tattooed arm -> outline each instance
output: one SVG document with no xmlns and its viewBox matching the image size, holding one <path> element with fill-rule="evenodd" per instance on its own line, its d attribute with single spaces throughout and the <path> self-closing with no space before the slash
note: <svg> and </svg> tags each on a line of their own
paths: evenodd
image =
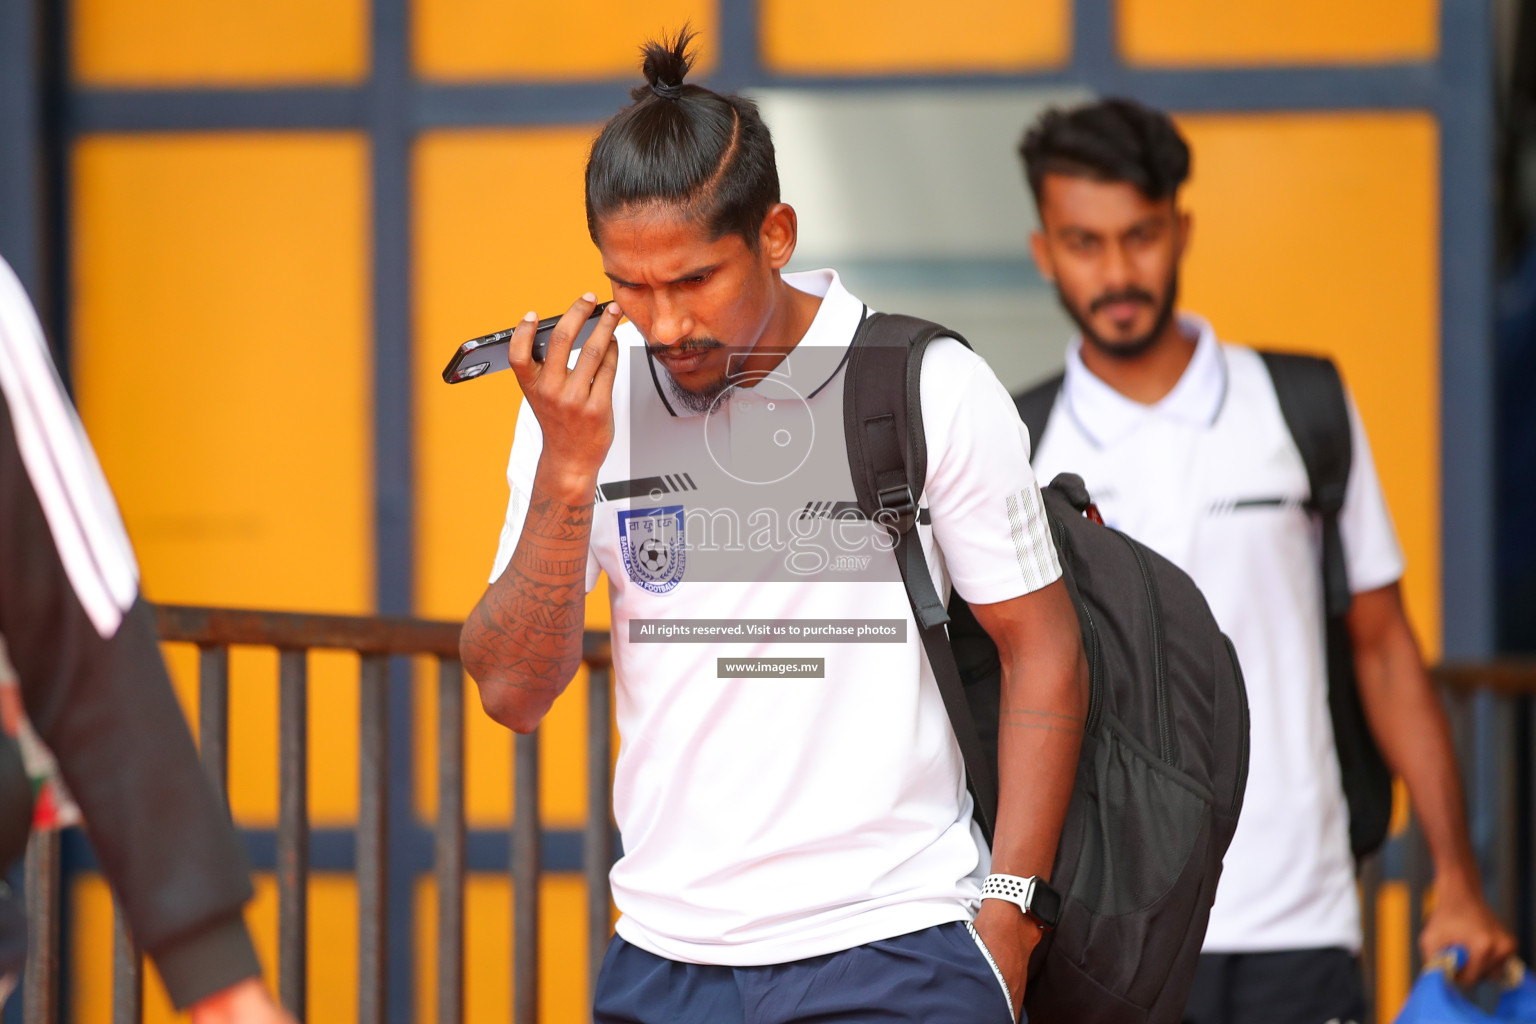
<svg viewBox="0 0 1536 1024">
<path fill-rule="evenodd" d="M 585 571 L 591 527 L 593 486 L 585 488 L 585 503 L 573 503 L 552 495 L 536 483 L 522 532 L 509 565 L 481 599 L 467 621 L 461 637 L 461 655 L 470 673 L 477 681 L 484 710 L 494 720 L 518 732 L 531 732 L 574 675 L 580 664 L 584 618 Z"/>
<path fill-rule="evenodd" d="M 576 673 L 581 657 L 586 572 L 596 480 L 614 436 L 612 393 L 618 358 L 612 335 L 621 314 L 611 303 L 573 366 L 567 369 L 572 338 L 592 309 L 596 298 L 589 293 L 571 307 L 552 336 L 546 362 L 533 362 L 530 353 L 537 316 L 530 311 L 510 341 L 509 359 L 544 436 L 527 513 L 509 565 L 482 596 L 465 625 L 459 645 L 465 666 L 477 683 L 484 709 L 492 719 L 516 731 L 531 732 Z"/>
<path fill-rule="evenodd" d="M 1063 582 L 1059 581 L 1018 598 L 971 608 L 998 648 L 1003 671 L 999 736 L 999 800 L 992 851 L 992 873 L 1049 877 L 1074 782 L 1088 701 L 1088 670 L 1080 639 L 1080 627 Z M 1016 1007 L 1021 1005 L 1028 960 L 1040 937 L 1038 928 L 1013 903 L 985 899 L 974 924 L 1009 982 Z"/>
</svg>

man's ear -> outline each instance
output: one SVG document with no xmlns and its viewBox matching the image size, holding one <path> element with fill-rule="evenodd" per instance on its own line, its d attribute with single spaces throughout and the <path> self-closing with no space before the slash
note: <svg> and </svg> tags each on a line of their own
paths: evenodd
<svg viewBox="0 0 1536 1024">
<path fill-rule="evenodd" d="M 1042 229 L 1035 229 L 1030 236 L 1030 244 L 1032 256 L 1038 271 L 1044 280 L 1048 283 L 1055 283 L 1055 270 L 1048 243 Z"/>
<path fill-rule="evenodd" d="M 797 216 L 792 207 L 784 203 L 777 203 L 770 208 L 764 218 L 759 234 L 759 247 L 773 270 L 782 269 L 792 258 L 797 242 Z"/>
<path fill-rule="evenodd" d="M 1189 210 L 1179 209 L 1177 213 L 1179 229 L 1179 238 L 1178 255 L 1181 259 L 1188 250 L 1192 235 L 1193 223 L 1192 214 Z"/>
</svg>

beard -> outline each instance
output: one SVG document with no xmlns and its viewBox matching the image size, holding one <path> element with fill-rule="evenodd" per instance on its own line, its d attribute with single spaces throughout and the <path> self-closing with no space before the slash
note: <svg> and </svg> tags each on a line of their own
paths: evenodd
<svg viewBox="0 0 1536 1024">
<path fill-rule="evenodd" d="M 728 374 L 723 374 L 717 380 L 709 381 L 696 391 L 686 388 L 667 372 L 664 376 L 667 391 L 675 402 L 692 413 L 704 413 L 709 411 L 721 395 L 735 385 Z M 647 359 L 654 359 L 658 353 L 687 354 L 724 348 L 724 344 L 715 338 L 696 338 L 669 346 L 646 343 Z"/>
<path fill-rule="evenodd" d="M 1148 292 L 1134 285 L 1118 291 L 1106 292 L 1091 300 L 1086 311 L 1079 308 L 1066 294 L 1058 281 L 1056 287 L 1059 302 L 1078 328 L 1083 338 L 1099 352 L 1114 359 L 1128 361 L 1139 358 L 1152 348 L 1162 336 L 1172 319 L 1178 292 L 1178 274 L 1176 269 L 1170 276 L 1164 287 L 1161 302 Z M 1141 302 L 1156 309 L 1153 325 L 1143 334 L 1124 341 L 1110 341 L 1092 329 L 1090 315 L 1105 305 L 1122 301 Z"/>
</svg>

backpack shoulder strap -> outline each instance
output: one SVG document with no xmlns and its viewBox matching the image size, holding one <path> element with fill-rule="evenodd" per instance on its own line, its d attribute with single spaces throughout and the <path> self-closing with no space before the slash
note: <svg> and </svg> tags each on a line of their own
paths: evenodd
<svg viewBox="0 0 1536 1024">
<path fill-rule="evenodd" d="M 1284 419 L 1307 469 L 1310 493 L 1307 509 L 1320 517 L 1322 528 L 1322 566 L 1326 615 L 1326 650 L 1329 706 L 1344 793 L 1348 805 L 1351 848 L 1358 859 L 1378 848 L 1387 836 L 1392 806 L 1392 774 L 1371 734 L 1356 681 L 1352 649 L 1345 616 L 1352 602 L 1339 523 L 1352 462 L 1352 432 L 1344 387 L 1336 366 L 1326 358 L 1260 351 L 1272 380 Z"/>
<path fill-rule="evenodd" d="M 1032 458 L 1037 454 L 1048 422 L 1064 382 L 1064 372 L 1054 375 L 1013 397 L 1021 419 L 1028 430 L 1031 454 Z"/>
<path fill-rule="evenodd" d="M 1309 482 L 1309 510 L 1320 517 L 1323 529 L 1323 568 L 1326 606 L 1329 616 L 1336 617 L 1347 611 L 1351 600 L 1339 523 L 1352 463 L 1352 432 L 1342 379 L 1334 363 L 1328 358 L 1267 351 L 1259 352 L 1270 375 L 1285 422 L 1305 464 Z"/>
<path fill-rule="evenodd" d="M 924 352 L 931 341 L 940 336 L 953 337 L 970 347 L 961 336 L 935 323 L 905 316 L 872 313 L 862 322 L 851 344 L 844 387 L 844 423 L 856 498 L 864 514 L 904 538 L 916 524 L 926 475 L 926 444 L 920 400 L 920 372 Z M 948 617 L 918 552 L 916 565 L 923 569 L 920 580 L 908 583 L 918 621 L 925 628 L 945 625 Z"/>
<path fill-rule="evenodd" d="M 916 529 L 926 473 L 926 446 L 920 401 L 920 375 L 924 351 L 936 337 L 952 337 L 970 347 L 962 336 L 935 323 L 904 316 L 873 313 L 862 322 L 851 344 L 844 383 L 844 428 L 856 500 L 865 516 L 886 528 L 895 541 L 894 553 L 924 647 L 954 731 L 985 831 L 990 841 L 996 799 L 996 768 L 984 754 L 947 632 L 948 613 L 928 570 Z"/>
</svg>

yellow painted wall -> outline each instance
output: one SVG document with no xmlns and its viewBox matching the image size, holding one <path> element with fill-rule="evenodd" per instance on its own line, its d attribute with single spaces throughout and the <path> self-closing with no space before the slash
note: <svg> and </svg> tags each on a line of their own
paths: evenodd
<svg viewBox="0 0 1536 1024">
<path fill-rule="evenodd" d="M 507 79 L 570 80 L 601 78 L 637 78 L 640 43 L 688 24 L 700 33 L 700 58 L 692 73 L 702 76 L 714 65 L 717 15 L 715 0 L 565 0 L 559 3 L 543 3 L 532 0 L 415 0 L 413 50 L 419 74 L 438 80 Z"/>
<path fill-rule="evenodd" d="M 590 1019 L 586 962 L 586 890 L 580 875 L 548 874 L 540 881 L 540 941 L 539 990 L 540 1019 L 555 1024 L 573 1024 Z M 470 874 L 465 896 L 465 1021 L 511 1021 L 513 992 L 511 932 L 514 893 L 506 875 Z M 436 1024 L 437 967 L 436 952 L 437 891 L 432 879 L 422 878 L 415 891 L 415 944 L 418 954 L 414 1024 Z"/>
<path fill-rule="evenodd" d="M 530 307 L 544 317 L 562 311 L 585 290 L 609 295 L 597 253 L 586 233 L 581 177 L 593 127 L 517 131 L 440 133 L 421 139 L 415 155 L 416 310 L 413 378 L 417 401 L 416 472 L 417 611 L 426 616 L 463 619 L 485 588 L 507 502 L 506 465 L 521 395 L 511 373 L 451 386 L 443 383 L 440 372 L 462 340 L 514 324 Z M 545 722 L 544 816 L 550 823 L 573 827 L 585 819 L 584 763 L 585 679 L 577 680 Z M 467 802 L 472 822 L 505 824 L 511 809 L 511 734 L 482 715 L 471 686 Z M 418 720 L 420 763 L 432 763 L 435 731 L 429 714 Z M 589 599 L 589 625 L 606 627 L 608 610 L 603 592 Z M 431 778 L 422 778 L 417 789 L 423 814 L 435 807 Z"/>
<path fill-rule="evenodd" d="M 373 602 L 371 427 L 372 390 L 366 209 L 367 146 L 359 135 L 251 135 L 90 137 L 76 151 L 74 274 L 74 374 L 80 410 L 117 496 L 141 563 L 145 593 L 160 602 L 366 613 Z M 235 651 L 231 667 L 231 801 L 238 819 L 254 823 L 276 820 L 276 655 L 270 651 Z M 318 820 L 348 820 L 355 809 L 356 735 L 348 730 L 315 728 L 311 803 Z M 312 660 L 312 723 L 356 720 L 356 658 L 318 653 Z M 172 668 L 189 710 L 195 707 L 195 653 L 172 651 Z"/>
<path fill-rule="evenodd" d="M 258 135 L 91 137 L 76 148 L 74 264 L 74 376 L 81 412 L 117 496 L 140 560 L 145 592 L 157 601 L 364 613 L 372 609 L 371 361 L 366 208 L 367 146 L 359 135 Z M 276 654 L 236 649 L 231 660 L 231 800 L 239 821 L 268 825 L 276 819 Z M 317 822 L 347 822 L 355 815 L 357 734 L 333 723 L 357 721 L 357 657 L 331 652 L 311 656 L 311 807 Z M 355 895 L 350 879 L 316 878 L 311 928 L 316 948 L 328 951 L 314 982 L 314 1005 L 339 1019 L 355 998 Z M 97 879 L 77 882 L 77 1021 L 99 1021 L 109 987 L 107 900 Z M 196 719 L 196 652 L 187 645 L 167 645 L 168 658 L 185 708 Z M 249 913 L 270 968 L 276 904 L 267 879 Z M 170 1011 L 156 982 L 147 989 L 148 1020 L 166 1020 Z"/>
<path fill-rule="evenodd" d="M 594 126 L 551 129 L 438 133 L 422 138 L 414 155 L 416 271 L 413 381 L 416 397 L 416 608 L 424 616 L 462 619 L 485 589 L 507 500 L 505 470 L 521 396 L 511 373 L 450 387 L 440 373 L 460 341 L 510 325 L 531 307 L 542 317 L 560 312 L 585 290 L 609 295 L 596 250 L 586 235 L 582 183 L 585 158 Z M 586 674 L 583 670 L 541 725 L 541 818 L 547 827 L 579 828 L 586 818 Z M 472 881 L 468 925 L 470 937 L 466 1007 L 470 1019 L 505 1019 L 510 1005 L 511 889 L 503 879 L 486 877 Z M 553 1020 L 574 1020 L 586 997 L 583 887 L 579 877 L 547 880 L 541 947 L 547 972 L 540 999 Z M 506 827 L 512 811 L 512 735 L 482 714 L 474 687 L 466 681 L 468 818 L 479 827 Z M 417 807 L 424 818 L 436 814 L 435 679 L 422 672 L 417 687 Z M 418 963 L 418 1020 L 430 1020 L 436 968 L 428 958 Z M 588 626 L 605 629 L 609 621 L 605 586 L 589 597 Z M 418 905 L 432 912 L 418 920 L 418 929 L 432 928 L 435 900 L 425 882 Z"/>
<path fill-rule="evenodd" d="M 72 0 L 69 6 L 73 29 L 71 47 L 75 78 L 94 85 L 235 85 L 351 82 L 364 78 L 368 70 L 369 3 L 365 0 Z"/>
<path fill-rule="evenodd" d="M 1003 72 L 1065 65 L 1071 49 L 1070 0 L 972 0 L 947 4 L 921 0 L 761 0 L 761 30 L 762 62 L 775 72 L 838 75 L 931 72 Z"/>
<path fill-rule="evenodd" d="M 1194 154 L 1194 173 L 1185 198 L 1194 216 L 1193 248 L 1185 263 L 1184 305 L 1211 318 L 1219 334 L 1229 340 L 1336 355 L 1370 433 L 1379 472 L 1408 561 L 1405 589 L 1410 615 L 1431 660 L 1440 650 L 1438 130 L 1432 118 L 1415 112 L 1181 117 Z"/>
<path fill-rule="evenodd" d="M 1212 66 L 1296 63 L 1364 63 L 1431 60 L 1438 51 L 1439 0 L 1118 0 L 1118 37 L 1122 56 L 1131 63 L 1170 66 Z"/>
</svg>

